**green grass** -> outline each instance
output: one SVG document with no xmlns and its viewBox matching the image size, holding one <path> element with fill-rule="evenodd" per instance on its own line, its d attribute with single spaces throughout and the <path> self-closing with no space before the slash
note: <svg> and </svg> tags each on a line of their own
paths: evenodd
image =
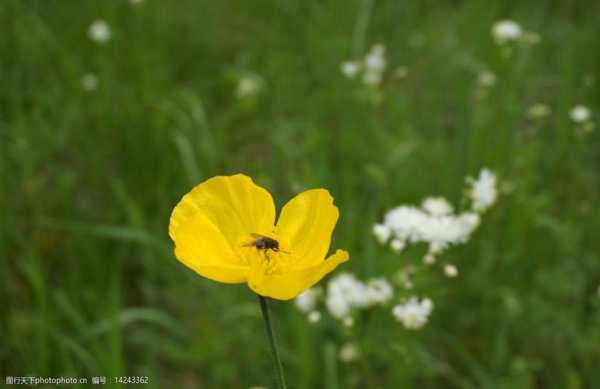
<svg viewBox="0 0 600 389">
<path fill-rule="evenodd" d="M 171 209 L 192 186 L 213 175 L 244 172 L 273 193 L 279 206 L 304 188 L 327 187 L 342 211 L 333 246 L 349 249 L 353 259 L 342 267 L 364 277 L 392 273 L 403 264 L 420 260 L 417 255 L 396 256 L 375 243 L 370 227 L 393 205 L 416 202 L 433 193 L 460 202 L 465 178 L 486 165 L 513 187 L 486 216 L 469 244 L 449 250 L 443 258 L 459 265 L 461 276 L 449 282 L 438 271 L 426 274 L 416 291 L 434 296 L 436 309 L 423 331 L 407 332 L 384 308 L 361 320 L 351 333 L 328 322 L 311 327 L 291 303 L 271 304 L 290 388 L 405 388 L 590 388 L 600 382 L 600 299 L 595 293 L 600 283 L 600 146 L 598 130 L 583 135 L 568 118 L 570 107 L 581 102 L 600 115 L 600 61 L 597 38 L 600 34 L 600 8 L 595 1 L 357 1 L 146 1 L 137 8 L 124 1 L 3 1 L 0 5 L 0 195 L 2 214 L 0 245 L 0 374 L 49 376 L 148 375 L 152 387 L 244 388 L 254 385 L 274 386 L 272 367 L 258 303 L 245 286 L 228 286 L 198 277 L 174 259 L 167 229 Z M 386 45 L 390 69 L 403 64 L 409 71 L 404 80 L 387 77 L 377 93 L 341 75 L 338 67 L 343 60 L 363 55 L 377 41 Z M 508 17 L 542 36 L 539 46 L 519 46 L 507 58 L 489 35 L 493 22 Z M 234 95 L 238 75 L 250 71 L 262 76 L 266 89 L 255 99 L 240 101 Z M 361 361 L 348 365 L 334 360 L 336 349 L 348 336 L 358 339 L 364 351 Z M 86 30 L 94 19 L 106 19 L 113 35 L 105 46 L 89 41 Z M 551 105 L 553 113 L 540 124 L 527 119 L 527 109 L 537 101 Z M 498 81 L 483 97 L 478 94 L 477 75 L 484 69 L 494 72 Z M 90 71 L 101 81 L 96 92 L 83 91 L 79 79 Z M 595 76 L 596 85 L 585 87 L 585 75 Z"/>
</svg>

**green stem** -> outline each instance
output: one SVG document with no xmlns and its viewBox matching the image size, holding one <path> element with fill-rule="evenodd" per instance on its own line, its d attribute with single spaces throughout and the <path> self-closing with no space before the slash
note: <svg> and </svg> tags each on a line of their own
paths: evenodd
<svg viewBox="0 0 600 389">
<path fill-rule="evenodd" d="M 278 389 L 286 389 L 286 385 L 284 376 L 283 369 L 278 350 L 275 338 L 269 310 L 267 298 L 262 296 L 258 295 L 262 313 L 265 323 L 266 330 L 275 364 L 275 368 L 277 375 Z"/>
<path fill-rule="evenodd" d="M 326 387 L 329 389 L 338 389 L 339 387 L 338 381 L 337 364 L 337 354 L 336 345 L 333 340 L 327 339 L 325 342 L 323 351 L 324 353 L 325 373 L 325 377 Z"/>
</svg>

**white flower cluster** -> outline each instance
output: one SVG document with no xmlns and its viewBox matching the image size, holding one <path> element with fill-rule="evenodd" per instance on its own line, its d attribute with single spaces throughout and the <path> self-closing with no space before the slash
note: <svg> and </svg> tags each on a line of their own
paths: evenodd
<svg viewBox="0 0 600 389">
<path fill-rule="evenodd" d="M 477 212 L 482 212 L 486 210 L 496 202 L 498 194 L 496 176 L 488 169 L 485 168 L 481 170 L 478 178 L 474 180 L 471 180 L 471 195 L 473 202 L 473 210 Z"/>
<path fill-rule="evenodd" d="M 573 122 L 578 126 L 578 128 L 584 132 L 590 132 L 594 130 L 594 123 L 592 119 L 592 113 L 591 109 L 586 106 L 582 105 L 576 105 L 571 109 L 570 113 L 570 117 Z"/>
<path fill-rule="evenodd" d="M 346 77 L 353 78 L 362 72 L 362 79 L 365 84 L 375 86 L 380 84 L 382 80 L 384 72 L 387 66 L 387 61 L 385 57 L 385 47 L 381 44 L 375 44 L 365 56 L 363 60 L 354 60 L 343 62 L 341 65 L 341 71 Z"/>
<path fill-rule="evenodd" d="M 330 280 L 327 286 L 327 292 L 324 298 L 326 307 L 330 314 L 335 318 L 341 320 L 347 325 L 352 325 L 352 319 L 351 314 L 354 309 L 363 309 L 378 305 L 384 305 L 390 301 L 394 295 L 394 290 L 390 283 L 384 278 L 374 278 L 365 283 L 356 278 L 352 273 L 341 273 Z M 303 312 L 307 314 L 310 322 L 317 322 L 320 318 L 320 313 L 316 309 L 318 301 L 322 294 L 321 290 L 316 287 L 307 290 L 298 296 L 295 301 L 296 306 Z"/>
<path fill-rule="evenodd" d="M 571 120 L 572 120 L 576 123 L 583 123 L 589 121 L 591 118 L 591 111 L 588 107 L 581 105 L 576 105 L 571 109 L 570 114 Z"/>
<path fill-rule="evenodd" d="M 426 324 L 433 309 L 433 302 L 428 298 L 424 298 L 420 301 L 415 295 L 404 302 L 393 307 L 392 312 L 395 318 L 404 325 L 405 328 L 413 330 L 421 328 Z"/>
<path fill-rule="evenodd" d="M 492 28 L 492 34 L 496 42 L 500 44 L 504 44 L 510 42 L 519 40 L 523 34 L 523 30 L 521 26 L 516 22 L 511 20 L 502 20 L 495 23 Z"/>
<path fill-rule="evenodd" d="M 351 342 L 346 343 L 340 348 L 339 355 L 340 360 L 347 363 L 352 362 L 359 359 L 361 355 L 359 346 L 355 343 Z"/>
<path fill-rule="evenodd" d="M 100 44 L 105 44 L 111 38 L 111 33 L 109 25 L 103 20 L 96 20 L 89 26 L 88 33 L 89 38 L 94 41 Z"/>
<path fill-rule="evenodd" d="M 428 243 L 428 251 L 424 258 L 425 263 L 435 263 L 435 257 L 451 245 L 460 244 L 467 242 L 471 234 L 478 226 L 480 222 L 480 214 L 494 204 L 497 198 L 497 184 L 495 175 L 487 169 L 483 169 L 478 178 L 470 181 L 471 188 L 470 193 L 472 200 L 472 210 L 455 215 L 451 204 L 444 197 L 430 197 L 425 199 L 419 207 L 408 205 L 402 205 L 392 209 L 385 214 L 383 223 L 374 225 L 373 233 L 381 244 L 386 244 L 389 240 L 391 249 L 398 254 L 409 244 Z"/>
<path fill-rule="evenodd" d="M 480 72 L 478 76 L 477 81 L 478 85 L 483 88 L 489 88 L 495 85 L 496 81 L 496 77 L 495 74 L 488 70 L 483 70 L 485 71 Z"/>
<path fill-rule="evenodd" d="M 551 114 L 552 112 L 551 108 L 547 104 L 541 103 L 534 103 L 529 109 L 527 113 L 527 116 L 532 119 L 541 119 Z"/>
<path fill-rule="evenodd" d="M 84 90 L 88 92 L 90 92 L 94 91 L 98 88 L 99 82 L 99 81 L 95 74 L 91 73 L 85 73 L 81 78 L 81 85 Z"/>
<path fill-rule="evenodd" d="M 240 99 L 250 98 L 257 95 L 261 92 L 264 83 L 262 78 L 258 75 L 253 73 L 247 73 L 240 77 L 238 81 L 237 87 L 235 93 L 237 98 Z"/>
<path fill-rule="evenodd" d="M 495 23 L 492 28 L 492 35 L 496 43 L 503 45 L 504 44 L 520 41 L 529 44 L 538 44 L 541 40 L 540 36 L 537 32 L 526 31 L 516 22 L 512 20 L 502 20 Z"/>
</svg>

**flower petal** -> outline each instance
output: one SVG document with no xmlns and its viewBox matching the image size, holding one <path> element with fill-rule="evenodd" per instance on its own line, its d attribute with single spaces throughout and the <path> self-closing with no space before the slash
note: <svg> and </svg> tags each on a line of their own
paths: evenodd
<svg viewBox="0 0 600 389">
<path fill-rule="evenodd" d="M 332 233 L 339 215 L 337 207 L 333 205 L 333 199 L 326 189 L 314 189 L 300 193 L 288 202 L 283 208 L 275 229 L 275 234 L 283 239 L 289 246 L 294 255 L 300 259 L 300 266 L 311 266 L 319 263 L 326 255 L 329 249 Z"/>
<path fill-rule="evenodd" d="M 231 176 L 220 176 L 214 177 L 198 185 L 190 192 L 184 196 L 173 212 L 171 219 L 170 232 L 198 212 L 202 212 L 223 234 L 230 244 L 237 245 L 241 237 L 246 236 L 250 233 L 268 234 L 272 231 L 275 219 L 275 207 L 271 195 L 265 189 L 254 184 L 251 178 L 241 174 Z"/>
<path fill-rule="evenodd" d="M 176 227 L 172 227 L 170 232 L 171 237 L 175 243 L 175 255 L 177 259 L 200 275 L 216 281 L 230 283 L 238 283 L 245 282 L 249 266 L 244 262 L 242 257 L 237 255 L 225 237 L 212 221 L 207 218 L 199 209 L 195 214 L 181 221 L 179 213 L 174 212 L 171 221 L 171 227 L 175 222 Z"/>
<path fill-rule="evenodd" d="M 321 260 L 318 264 L 301 270 L 269 275 L 264 273 L 264 268 L 253 268 L 249 274 L 248 285 L 254 292 L 260 295 L 280 300 L 287 300 L 295 297 L 305 290 L 311 287 L 323 278 L 327 274 L 335 269 L 341 263 L 346 262 L 349 258 L 349 254 L 343 250 L 338 250 L 326 260 Z"/>
<path fill-rule="evenodd" d="M 275 207 L 270 194 L 264 189 L 254 184 L 249 177 L 240 174 L 232 176 L 217 176 L 198 185 L 192 191 L 185 195 L 173 211 L 170 221 L 169 233 L 176 245 L 175 254 L 178 259 L 201 275 L 222 282 L 244 282 L 249 264 L 238 247 L 242 238 L 251 233 L 270 233 L 273 229 L 275 214 Z M 222 268 L 221 274 L 215 269 Z"/>
</svg>

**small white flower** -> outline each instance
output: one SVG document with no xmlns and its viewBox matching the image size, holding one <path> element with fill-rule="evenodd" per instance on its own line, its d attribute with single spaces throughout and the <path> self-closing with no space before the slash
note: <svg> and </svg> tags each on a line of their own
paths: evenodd
<svg viewBox="0 0 600 389">
<path fill-rule="evenodd" d="M 381 44 L 375 44 L 371 49 L 366 55 L 363 62 L 364 64 L 365 71 L 363 75 L 363 81 L 365 84 L 374 86 L 380 84 L 382 80 L 383 74 L 387 66 L 387 62 L 385 56 L 385 47 Z"/>
<path fill-rule="evenodd" d="M 257 95 L 261 91 L 263 84 L 262 78 L 255 74 L 249 73 L 240 77 L 235 94 L 238 99 L 242 99 L 252 97 Z"/>
<path fill-rule="evenodd" d="M 420 302 L 417 297 L 413 296 L 402 303 L 397 305 L 392 309 L 392 313 L 398 321 L 399 321 L 403 324 L 405 328 L 413 330 L 423 327 L 426 323 L 433 309 L 433 304 L 431 300 L 427 298 L 423 298 Z"/>
<path fill-rule="evenodd" d="M 486 70 L 487 71 L 482 71 L 478 76 L 478 84 L 483 87 L 490 87 L 494 86 L 496 82 L 496 78 L 495 74 L 491 72 Z"/>
<path fill-rule="evenodd" d="M 576 123 L 582 123 L 586 122 L 591 119 L 591 115 L 592 115 L 591 111 L 588 107 L 581 105 L 576 105 L 571 109 L 570 114 L 570 118 Z"/>
<path fill-rule="evenodd" d="M 98 78 L 93 74 L 91 73 L 85 73 L 81 78 L 81 85 L 84 90 L 89 92 L 94 91 L 98 88 L 99 82 Z"/>
<path fill-rule="evenodd" d="M 428 252 L 423 258 L 423 262 L 428 265 L 432 265 L 435 264 L 436 260 L 436 258 L 434 254 L 430 252 Z"/>
<path fill-rule="evenodd" d="M 351 362 L 357 360 L 360 356 L 360 350 L 357 344 L 352 342 L 348 342 L 341 347 L 339 353 L 339 358 L 344 362 Z"/>
<path fill-rule="evenodd" d="M 344 317 L 342 322 L 345 327 L 352 327 L 354 324 L 354 319 L 350 316 Z"/>
<path fill-rule="evenodd" d="M 94 41 L 100 44 L 104 44 L 110 39 L 111 35 L 110 27 L 108 25 L 104 20 L 96 20 L 89 26 L 88 33 L 89 38 Z"/>
<path fill-rule="evenodd" d="M 371 71 L 369 70 L 363 74 L 363 82 L 368 85 L 375 86 L 381 83 L 382 79 L 382 73 L 377 71 Z"/>
<path fill-rule="evenodd" d="M 469 234 L 476 229 L 479 225 L 481 221 L 481 217 L 478 213 L 474 212 L 466 212 L 462 214 L 458 218 L 461 223 L 462 223 L 464 228 L 468 231 L 468 235 Z"/>
<path fill-rule="evenodd" d="M 449 278 L 453 278 L 457 276 L 458 274 L 458 270 L 455 265 L 451 264 L 446 264 L 444 267 L 444 274 Z"/>
<path fill-rule="evenodd" d="M 383 224 L 375 224 L 373 227 L 373 233 L 377 239 L 381 244 L 385 244 L 389 239 L 391 235 L 392 232 L 390 228 Z"/>
<path fill-rule="evenodd" d="M 391 248 L 393 252 L 398 254 L 402 252 L 406 246 L 406 245 L 405 241 L 397 239 L 393 239 L 390 243 L 390 248 Z"/>
<path fill-rule="evenodd" d="M 368 300 L 370 305 L 384 304 L 391 300 L 393 296 L 393 288 L 391 284 L 384 278 L 376 278 L 368 281 L 366 291 Z"/>
<path fill-rule="evenodd" d="M 369 302 L 367 298 L 367 287 L 353 275 L 349 273 L 341 273 L 329 281 L 327 288 L 326 305 L 332 316 L 338 319 L 342 319 L 348 316 L 353 308 L 363 308 L 368 306 Z"/>
<path fill-rule="evenodd" d="M 315 311 L 311 311 L 308 315 L 308 321 L 313 324 L 319 322 L 321 318 L 321 314 L 319 311 L 313 310 Z"/>
<path fill-rule="evenodd" d="M 473 211 L 480 212 L 484 211 L 494 204 L 497 198 L 497 180 L 495 175 L 488 169 L 484 168 L 480 172 L 479 176 L 476 180 L 472 181 L 471 195 L 473 202 Z"/>
<path fill-rule="evenodd" d="M 353 78 L 359 73 L 361 69 L 361 65 L 359 61 L 346 61 L 341 64 L 341 71 L 345 76 L 349 78 Z"/>
<path fill-rule="evenodd" d="M 385 47 L 376 45 L 371 50 L 364 58 L 364 65 L 367 71 L 381 72 L 384 71 L 387 65 L 387 62 L 384 56 L 385 54 Z"/>
<path fill-rule="evenodd" d="M 421 207 L 432 216 L 445 216 L 453 213 L 453 207 L 445 198 L 441 197 L 427 197 L 422 203 Z"/>
<path fill-rule="evenodd" d="M 134 5 L 134 6 L 142 4 L 143 0 L 129 0 L 130 4 Z"/>
<path fill-rule="evenodd" d="M 522 37 L 523 33 L 521 26 L 517 23 L 511 20 L 503 20 L 494 24 L 492 28 L 492 34 L 497 43 L 502 44 L 518 40 Z"/>
<path fill-rule="evenodd" d="M 551 111 L 551 109 L 548 105 L 541 103 L 536 103 L 529 108 L 528 112 L 528 116 L 533 119 L 537 119 L 546 117 L 546 116 L 550 115 Z"/>
<path fill-rule="evenodd" d="M 317 299 L 321 292 L 316 288 L 309 288 L 295 298 L 295 304 L 300 311 L 307 313 L 313 311 L 316 305 Z"/>
</svg>

